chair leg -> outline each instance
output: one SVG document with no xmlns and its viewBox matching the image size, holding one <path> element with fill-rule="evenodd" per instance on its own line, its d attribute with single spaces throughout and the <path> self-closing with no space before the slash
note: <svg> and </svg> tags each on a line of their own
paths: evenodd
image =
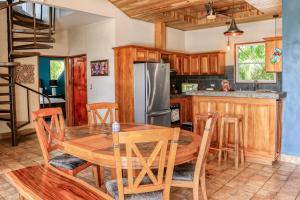
<svg viewBox="0 0 300 200">
<path fill-rule="evenodd" d="M 219 168 L 221 164 L 222 154 L 223 143 L 224 129 L 224 120 L 222 117 L 221 122 L 221 126 L 219 141 L 219 148 L 218 152 L 219 150 L 218 157 L 218 164 Z"/>
<path fill-rule="evenodd" d="M 234 143 L 235 159 L 235 168 L 238 169 L 239 165 L 239 132 L 238 121 L 236 121 L 235 124 L 235 130 L 234 135 L 235 139 Z"/>
<path fill-rule="evenodd" d="M 244 138 L 243 125 L 243 121 L 240 121 L 240 127 L 239 125 L 240 129 L 240 132 L 239 130 L 240 134 L 240 145 L 241 147 L 240 146 L 241 150 L 241 163 L 243 167 L 244 165 L 245 160 L 244 149 Z"/>
<path fill-rule="evenodd" d="M 198 180 L 195 184 L 194 182 L 193 191 L 193 200 L 199 200 L 199 182 Z"/>
<path fill-rule="evenodd" d="M 97 187 L 101 187 L 104 183 L 104 168 L 98 165 L 94 166 L 93 167 L 93 174 L 95 179 L 96 185 Z"/>
<path fill-rule="evenodd" d="M 229 136 L 229 124 L 227 123 L 224 125 L 225 129 L 225 135 L 224 133 L 225 137 L 225 142 L 224 140 L 225 144 L 225 147 L 228 148 Z M 226 151 L 224 153 L 224 159 L 227 163 L 228 157 L 228 153 L 229 155 L 227 148 Z"/>
<path fill-rule="evenodd" d="M 202 194 L 203 200 L 207 200 L 208 199 L 207 195 L 206 184 L 206 179 L 205 174 L 207 173 L 203 173 L 201 177 L 200 176 L 200 181 Z"/>
</svg>

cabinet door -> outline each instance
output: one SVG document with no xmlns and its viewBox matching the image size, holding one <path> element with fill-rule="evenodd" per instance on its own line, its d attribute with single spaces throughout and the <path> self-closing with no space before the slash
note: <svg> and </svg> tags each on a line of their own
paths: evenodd
<svg viewBox="0 0 300 200">
<path fill-rule="evenodd" d="M 209 56 L 209 74 L 218 74 L 218 54 L 212 54 L 210 55 Z"/>
<path fill-rule="evenodd" d="M 182 75 L 182 69 L 181 71 L 182 67 L 182 56 L 180 55 L 175 55 L 174 66 L 174 68 L 178 75 Z"/>
<path fill-rule="evenodd" d="M 187 56 L 183 56 L 182 59 L 182 66 L 181 64 L 182 68 L 182 74 L 185 75 L 189 75 L 190 73 L 190 68 L 189 57 Z"/>
<path fill-rule="evenodd" d="M 193 75 L 199 75 L 200 73 L 200 57 L 197 55 L 194 55 L 190 56 L 190 74 Z"/>
<path fill-rule="evenodd" d="M 226 74 L 225 73 L 225 53 L 219 53 L 218 56 L 218 69 L 217 74 L 222 75 Z"/>
<path fill-rule="evenodd" d="M 200 74 L 209 74 L 209 56 L 207 55 L 201 55 L 200 58 Z"/>
<path fill-rule="evenodd" d="M 279 39 L 275 40 L 270 40 L 266 41 L 265 46 L 265 68 L 266 72 L 282 72 L 282 57 L 280 61 L 280 62 L 273 64 L 271 62 L 272 56 L 274 53 L 275 48 L 279 48 L 282 49 L 282 39 Z"/>
<path fill-rule="evenodd" d="M 147 55 L 148 51 L 146 49 L 138 48 L 136 50 L 135 57 L 135 61 L 147 61 Z"/>
<path fill-rule="evenodd" d="M 158 51 L 148 50 L 148 54 L 147 58 L 148 56 L 148 61 L 159 62 L 160 58 L 160 55 Z"/>
</svg>

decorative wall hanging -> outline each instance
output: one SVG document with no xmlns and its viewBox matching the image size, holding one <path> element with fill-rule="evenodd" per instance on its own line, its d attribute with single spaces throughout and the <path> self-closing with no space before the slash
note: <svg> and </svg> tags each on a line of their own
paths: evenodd
<svg viewBox="0 0 300 200">
<path fill-rule="evenodd" d="M 108 76 L 109 74 L 109 62 L 107 58 L 106 60 L 92 61 L 91 62 L 91 76 Z"/>
<path fill-rule="evenodd" d="M 279 48 L 275 48 L 275 50 L 271 58 L 271 62 L 272 64 L 276 64 L 276 63 L 280 62 L 282 54 L 282 50 Z"/>
<path fill-rule="evenodd" d="M 20 65 L 16 67 L 16 77 L 15 81 L 19 83 L 26 84 L 34 84 L 34 65 L 30 65 L 31 64 L 27 65 Z"/>
</svg>

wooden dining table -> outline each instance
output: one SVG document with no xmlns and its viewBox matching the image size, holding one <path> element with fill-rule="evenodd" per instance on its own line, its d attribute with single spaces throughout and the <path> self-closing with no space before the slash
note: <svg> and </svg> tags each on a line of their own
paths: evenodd
<svg viewBox="0 0 300 200">
<path fill-rule="evenodd" d="M 89 125 L 71 127 L 67 127 L 65 131 L 65 140 L 62 144 L 64 152 L 80 158 L 100 166 L 110 168 L 115 168 L 115 160 L 114 156 L 113 147 L 112 130 L 111 125 L 105 124 L 106 125 L 101 125 L 87 126 Z M 177 165 L 194 160 L 197 156 L 199 146 L 201 139 L 200 135 L 194 133 L 189 131 L 181 130 L 178 142 L 175 165 Z M 162 127 L 153 125 L 137 124 L 131 124 L 128 123 L 124 124 L 120 124 L 121 130 L 122 132 L 144 130 L 152 130 L 164 128 Z M 149 146 L 144 146 L 143 152 L 151 154 Z M 155 165 L 152 166 L 155 168 Z"/>
</svg>

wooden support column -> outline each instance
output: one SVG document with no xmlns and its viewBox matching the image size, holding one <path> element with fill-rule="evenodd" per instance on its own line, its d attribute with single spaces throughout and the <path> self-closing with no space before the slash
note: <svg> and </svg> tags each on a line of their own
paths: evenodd
<svg viewBox="0 0 300 200">
<path fill-rule="evenodd" d="M 155 25 L 155 47 L 161 49 L 165 50 L 166 48 L 166 27 L 164 22 L 156 22 Z"/>
</svg>

